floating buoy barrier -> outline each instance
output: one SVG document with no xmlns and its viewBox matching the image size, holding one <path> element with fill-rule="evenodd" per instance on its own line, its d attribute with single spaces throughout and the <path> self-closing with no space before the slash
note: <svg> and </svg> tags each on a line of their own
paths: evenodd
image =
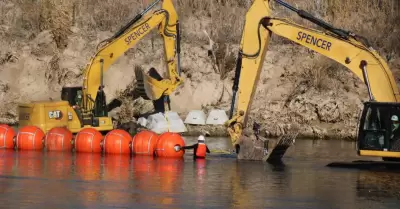
<svg viewBox="0 0 400 209">
<path fill-rule="evenodd" d="M 21 128 L 18 133 L 16 137 L 16 141 L 15 145 L 17 149 L 24 150 L 39 150 L 43 149 L 43 140 L 45 135 L 43 131 L 38 127 L 34 126 L 26 126 L 22 128 Z"/>
<path fill-rule="evenodd" d="M 114 154 L 129 154 L 131 150 L 130 149 L 131 137 L 129 133 L 123 130 L 117 129 L 109 132 L 108 132 L 104 138 L 103 143 L 102 141 L 103 150 L 105 153 Z"/>
<path fill-rule="evenodd" d="M 78 132 L 78 133 L 75 138 L 74 145 L 75 151 L 78 152 L 87 152 L 100 153 L 101 151 L 101 147 L 100 143 L 101 143 L 103 137 L 101 133 L 95 129 L 93 128 L 85 128 Z"/>
<path fill-rule="evenodd" d="M 127 131 L 120 129 L 111 130 L 104 137 L 101 132 L 91 127 L 84 128 L 75 135 L 66 127 L 55 127 L 51 129 L 46 133 L 39 127 L 30 125 L 20 128 L 17 134 L 11 126 L 0 124 L 0 148 L 15 148 L 18 150 L 28 150 L 35 151 L 39 150 L 52 151 L 73 151 L 77 153 L 86 153 L 125 154 L 154 158 L 182 158 L 185 153 L 185 149 L 176 149 L 185 146 L 185 142 L 183 138 L 179 133 L 171 132 L 165 132 L 160 135 L 151 130 L 143 130 L 132 137 Z"/>
<path fill-rule="evenodd" d="M 14 148 L 14 138 L 16 134 L 13 128 L 5 124 L 0 124 L 0 149 L 10 149 Z"/>
<path fill-rule="evenodd" d="M 181 135 L 174 133 L 170 132 L 166 132 L 160 135 L 156 146 L 155 153 L 157 157 L 167 157 L 178 158 L 182 157 L 185 153 L 185 151 L 183 150 L 175 151 L 175 146 L 185 146 L 185 143 Z"/>
<path fill-rule="evenodd" d="M 72 133 L 67 128 L 61 127 L 55 127 L 50 130 L 47 133 L 44 140 L 44 144 L 45 150 L 52 151 L 64 151 L 69 150 L 69 152 L 72 148 Z"/>
<path fill-rule="evenodd" d="M 154 153 L 159 137 L 155 132 L 148 130 L 144 130 L 137 133 L 132 139 L 131 149 L 132 147 L 132 153 L 136 155 L 147 155 L 151 156 L 155 154 Z"/>
</svg>

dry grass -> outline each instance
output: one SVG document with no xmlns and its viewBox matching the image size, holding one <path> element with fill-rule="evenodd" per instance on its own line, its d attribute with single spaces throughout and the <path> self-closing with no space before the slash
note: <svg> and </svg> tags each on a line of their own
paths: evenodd
<svg viewBox="0 0 400 209">
<path fill-rule="evenodd" d="M 8 38 L 15 40 L 16 36 L 26 39 L 32 38 L 42 30 L 51 30 L 59 50 L 65 47 L 70 27 L 74 25 L 86 31 L 94 32 L 99 31 L 116 31 L 146 7 L 152 1 L 138 0 L 121 1 L 115 0 L 39 0 L 35 1 L 17 0 L 5 0 L 0 3 L 1 18 L 0 24 L 11 27 L 7 34 Z M 314 15 L 325 20 L 335 26 L 350 30 L 358 34 L 366 36 L 377 50 L 384 55 L 391 54 L 398 55 L 400 37 L 398 32 L 400 27 L 397 23 L 400 19 L 399 9 L 400 1 L 396 0 L 379 0 L 375 1 L 355 0 L 311 0 L 307 1 L 285 0 L 290 4 L 308 11 Z M 228 44 L 239 44 L 245 14 L 253 0 L 174 0 L 181 22 L 183 37 L 184 41 L 196 43 L 201 42 L 207 43 L 207 38 L 202 31 L 206 30 L 218 47 L 214 51 L 221 73 L 221 78 L 232 69 L 231 60 L 234 55 L 226 54 L 225 50 Z M 294 13 L 273 2 L 272 7 L 275 16 L 287 17 L 301 24 L 314 27 L 310 22 L 303 20 Z M 275 37 L 273 44 L 284 44 L 289 42 Z"/>
<path fill-rule="evenodd" d="M 21 29 L 35 33 L 50 28 L 66 28 L 73 24 L 83 28 L 107 31 L 115 31 L 131 19 L 152 1 L 136 0 L 125 1 L 111 0 L 87 0 L 83 1 L 75 0 L 40 0 L 36 1 L 8 0 L 0 4 L 0 11 L 2 11 L 2 23 L 14 27 L 17 31 Z M 387 42 L 398 40 L 397 30 L 399 26 L 395 23 L 400 19 L 399 11 L 400 1 L 392 0 L 367 1 L 363 0 L 316 0 L 304 1 L 286 0 L 288 3 L 308 11 L 314 15 L 323 19 L 336 26 L 341 27 L 366 35 L 377 47 L 392 48 L 392 44 Z M 245 13 L 252 1 L 248 0 L 235 1 L 231 0 L 174 0 L 182 24 L 185 39 L 191 38 L 185 35 L 192 32 L 193 25 L 202 23 L 191 21 L 193 16 L 200 20 L 209 19 L 209 24 L 204 24 L 212 39 L 217 42 L 222 39 L 229 42 L 238 43 L 241 33 Z M 284 8 L 273 3 L 274 15 L 281 17 L 287 17 L 306 25 L 312 25 L 305 21 L 301 21 L 297 15 Z M 197 34 L 205 40 L 202 33 Z M 191 37 L 195 40 L 200 37 Z M 11 2 L 15 7 L 10 6 Z"/>
<path fill-rule="evenodd" d="M 300 72 L 300 76 L 310 89 L 312 87 L 319 91 L 327 91 L 344 87 L 347 92 L 350 84 L 352 86 L 352 82 L 348 79 L 356 76 L 345 67 L 338 63 L 333 61 L 328 58 L 318 54 L 316 54 L 313 60 L 310 64 L 305 66 L 302 72 Z"/>
<path fill-rule="evenodd" d="M 70 27 L 72 26 L 73 12 L 73 5 L 72 1 L 64 0 L 44 0 L 36 1 L 12 0 L 5 4 L 2 8 L 4 16 L 3 22 L 10 25 L 12 27 L 8 36 L 14 40 L 16 36 L 27 39 L 32 38 L 41 31 L 50 30 L 59 49 L 64 49 L 67 44 L 67 38 L 70 33 Z M 3 10 L 8 7 L 12 9 L 5 11 Z"/>
</svg>

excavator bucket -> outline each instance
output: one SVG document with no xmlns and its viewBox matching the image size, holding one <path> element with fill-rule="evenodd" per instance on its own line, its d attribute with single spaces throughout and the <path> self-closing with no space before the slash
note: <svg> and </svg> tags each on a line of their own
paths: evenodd
<svg viewBox="0 0 400 209">
<path fill-rule="evenodd" d="M 279 138 L 279 139 L 276 145 L 270 153 L 266 157 L 266 161 L 270 163 L 272 163 L 281 162 L 283 156 L 290 147 L 291 146 L 295 143 L 295 140 L 298 134 L 298 132 L 290 132 L 292 133 L 288 133 Z"/>
<path fill-rule="evenodd" d="M 139 95 L 148 100 L 157 100 L 162 96 L 166 89 L 160 88 L 160 87 L 159 83 L 162 82 L 162 78 L 154 68 L 151 68 L 148 73 L 142 72 L 144 71 L 140 68 L 135 68 L 135 72 L 137 84 L 137 89 L 139 93 Z"/>
</svg>

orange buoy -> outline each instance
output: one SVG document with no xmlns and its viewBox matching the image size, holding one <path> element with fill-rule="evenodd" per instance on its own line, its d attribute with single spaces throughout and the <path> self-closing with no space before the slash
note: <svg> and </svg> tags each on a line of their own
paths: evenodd
<svg viewBox="0 0 400 209">
<path fill-rule="evenodd" d="M 0 124 L 0 150 L 1 148 L 12 149 L 14 146 L 14 141 L 13 141 L 16 134 L 13 128 L 5 124 Z"/>
<path fill-rule="evenodd" d="M 95 129 L 93 128 L 85 128 L 78 132 L 78 133 L 75 138 L 74 145 L 75 150 L 78 152 L 90 152 L 97 153 L 101 152 L 101 147 L 100 143 L 101 143 L 103 137 L 101 133 Z"/>
<path fill-rule="evenodd" d="M 180 134 L 169 132 L 165 132 L 159 136 L 159 139 L 157 143 L 155 152 L 156 156 L 161 157 L 173 157 L 175 158 L 184 156 L 185 150 L 175 151 L 174 147 L 178 145 L 179 146 L 185 146 L 185 143 L 183 139 Z"/>
<path fill-rule="evenodd" d="M 38 127 L 36 126 L 32 126 L 28 125 L 20 129 L 17 135 L 16 140 L 16 148 L 22 150 L 39 150 L 43 148 L 43 140 L 45 135 L 43 131 Z"/>
<path fill-rule="evenodd" d="M 46 150 L 51 151 L 58 151 L 71 150 L 72 148 L 72 142 L 71 144 L 72 139 L 72 135 L 71 131 L 64 127 L 55 127 L 48 131 L 44 140 L 44 145 Z"/>
<path fill-rule="evenodd" d="M 158 140 L 159 136 L 154 132 L 149 130 L 143 130 L 135 135 L 132 140 L 132 153 L 136 155 L 154 155 L 154 151 L 156 147 Z"/>
<path fill-rule="evenodd" d="M 114 154 L 125 154 L 130 153 L 130 151 L 131 135 L 127 132 L 123 130 L 117 129 L 116 129 L 107 133 L 103 141 L 103 150 L 105 153 Z"/>
</svg>

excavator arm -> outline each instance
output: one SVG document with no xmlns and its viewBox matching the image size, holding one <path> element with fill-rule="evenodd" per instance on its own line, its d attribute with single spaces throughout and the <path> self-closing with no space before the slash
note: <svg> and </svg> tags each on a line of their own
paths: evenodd
<svg viewBox="0 0 400 209">
<path fill-rule="evenodd" d="M 385 102 L 398 102 L 400 99 L 399 92 L 391 71 L 386 63 L 371 46 L 370 47 L 365 39 L 350 32 L 335 28 L 304 11 L 295 8 L 280 0 L 275 0 L 276 2 L 297 13 L 301 17 L 310 21 L 325 29 L 327 32 L 324 32 L 299 25 L 288 20 L 271 17 L 271 10 L 269 6 L 270 0 L 255 0 L 246 15 L 237 62 L 234 82 L 230 116 L 230 120 L 226 123 L 233 145 L 236 145 L 246 125 L 249 111 L 257 85 L 269 42 L 273 33 L 297 43 L 323 55 L 345 66 L 360 78 L 367 85 L 369 96 L 371 101 Z M 235 106 L 237 110 L 234 114 Z M 238 92 L 238 98 L 235 97 Z"/>
<path fill-rule="evenodd" d="M 168 95 L 175 90 L 175 88 L 181 84 L 182 80 L 179 74 L 180 69 L 176 70 L 179 65 L 180 42 L 178 17 L 171 0 L 157 0 L 147 8 L 119 31 L 112 37 L 105 41 L 104 47 L 103 45 L 91 60 L 84 72 L 83 91 L 82 105 L 83 113 L 90 115 L 94 113 L 94 117 L 100 117 L 107 116 L 106 106 L 103 89 L 103 75 L 115 61 L 129 49 L 130 49 L 152 30 L 157 27 L 160 34 L 163 38 L 164 42 L 165 58 L 167 65 L 169 79 L 158 80 L 143 72 L 144 82 L 144 86 L 147 97 L 153 100 L 159 99 L 163 94 Z M 147 14 L 159 1 L 162 1 L 162 8 L 149 14 Z M 178 63 L 175 59 L 178 53 Z"/>
</svg>

